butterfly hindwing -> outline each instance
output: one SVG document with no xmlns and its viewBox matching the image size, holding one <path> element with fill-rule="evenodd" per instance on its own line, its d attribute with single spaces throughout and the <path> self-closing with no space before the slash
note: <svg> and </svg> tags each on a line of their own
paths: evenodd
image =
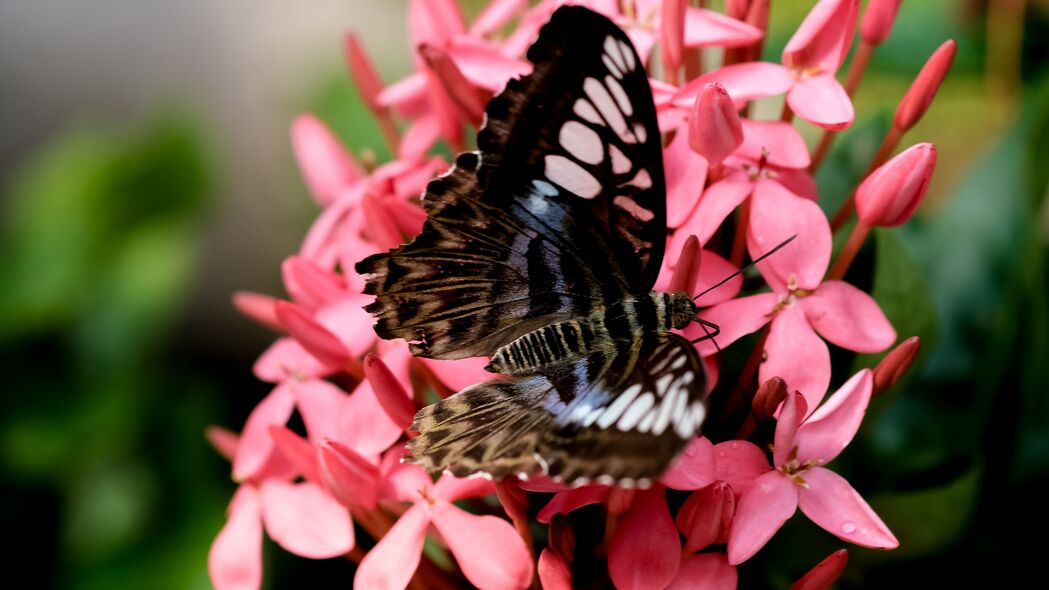
<svg viewBox="0 0 1049 590">
<path fill-rule="evenodd" d="M 459 477 L 482 472 L 498 479 L 507 475 L 540 473 L 571 483 L 600 483 L 639 484 L 656 479 L 689 439 L 697 433 L 706 412 L 705 398 L 706 378 L 702 363 L 692 344 L 677 334 L 666 333 L 620 344 L 612 354 L 598 354 L 542 374 L 520 376 L 477 384 L 420 411 L 412 428 L 421 434 L 409 444 L 412 460 L 433 471 L 448 470 Z"/>
<path fill-rule="evenodd" d="M 446 359 L 491 355 L 498 347 L 534 329 L 564 319 L 583 316 L 626 295 L 649 291 L 660 267 L 665 239 L 665 201 L 659 133 L 647 78 L 627 35 L 605 18 L 579 7 L 563 7 L 556 12 L 528 53 L 535 66 L 532 74 L 511 82 L 487 107 L 485 124 L 478 136 L 480 152 L 463 154 L 448 174 L 431 182 L 423 199 L 428 219 L 416 240 L 387 253 L 371 256 L 357 265 L 357 271 L 369 275 L 366 292 L 377 296 L 368 310 L 377 317 L 376 331 L 382 337 L 408 339 L 415 355 Z"/>
</svg>

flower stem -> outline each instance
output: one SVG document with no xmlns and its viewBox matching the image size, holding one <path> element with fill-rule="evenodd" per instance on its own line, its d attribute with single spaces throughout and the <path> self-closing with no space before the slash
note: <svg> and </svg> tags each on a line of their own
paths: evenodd
<svg viewBox="0 0 1049 590">
<path fill-rule="evenodd" d="M 849 68 L 844 86 L 847 94 L 852 98 L 861 81 L 874 51 L 874 46 L 862 40 L 854 56 Z"/>
<path fill-rule="evenodd" d="M 903 131 L 895 126 L 892 126 L 884 138 L 881 145 L 861 178 L 861 182 L 872 172 L 886 162 L 897 147 L 903 135 Z M 837 211 L 831 221 L 831 229 L 835 232 L 840 229 L 855 211 L 855 198 L 856 190 L 854 189 L 850 195 Z"/>
<path fill-rule="evenodd" d="M 738 268 L 742 265 L 743 258 L 746 251 L 746 234 L 749 224 L 751 201 L 748 197 L 743 203 L 740 208 L 731 253 L 731 263 Z"/>
<path fill-rule="evenodd" d="M 871 228 L 861 222 L 857 222 L 838 256 L 827 275 L 827 280 L 840 280 L 844 275 L 862 246 Z"/>
<path fill-rule="evenodd" d="M 744 401 L 744 396 L 751 395 L 747 391 L 760 365 L 764 361 L 765 345 L 771 325 L 766 324 L 763 328 L 755 347 L 748 358 L 741 372 L 737 387 L 733 388 L 722 412 L 723 419 L 735 413 Z"/>
</svg>

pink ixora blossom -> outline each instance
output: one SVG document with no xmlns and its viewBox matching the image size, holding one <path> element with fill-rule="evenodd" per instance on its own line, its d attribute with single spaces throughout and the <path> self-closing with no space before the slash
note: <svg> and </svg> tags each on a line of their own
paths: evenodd
<svg viewBox="0 0 1049 590">
<path fill-rule="evenodd" d="M 354 583 L 354 589 L 369 590 L 374 588 L 399 589 L 406 587 L 419 563 L 427 530 L 432 524 L 454 556 L 467 579 L 478 588 L 487 589 L 526 588 L 532 580 L 532 565 L 528 550 L 510 523 L 498 517 L 473 515 L 454 505 L 455 501 L 492 494 L 495 490 L 491 482 L 481 478 L 461 479 L 446 475 L 434 484 L 422 468 L 414 465 L 398 464 L 403 452 L 395 450 L 387 454 L 383 466 L 389 497 L 399 502 L 413 503 L 361 562 Z"/>
<path fill-rule="evenodd" d="M 790 390 L 799 390 L 805 397 L 809 411 L 815 408 L 830 382 L 830 354 L 823 338 L 845 349 L 867 353 L 884 351 L 896 340 L 896 333 L 875 301 L 866 293 L 843 281 L 823 281 L 831 253 L 831 233 L 826 217 L 816 204 L 793 195 L 776 183 L 765 181 L 756 186 L 748 236 L 748 247 L 753 258 L 768 251 L 790 236 L 797 236 L 794 241 L 757 266 L 773 291 L 732 300 L 705 310 L 701 317 L 722 327 L 717 343 L 723 347 L 771 322 L 764 348 L 767 357 L 759 368 L 759 383 L 775 376 L 782 377 Z M 715 353 L 713 344 L 705 341 L 698 346 L 704 355 Z M 694 326 L 685 331 L 687 335 L 701 335 Z"/>
<path fill-rule="evenodd" d="M 787 106 L 802 119 L 826 129 L 839 130 L 849 127 L 854 119 L 854 109 L 847 93 L 834 76 L 847 54 L 854 36 L 859 0 L 819 0 L 785 47 L 782 56 L 782 65 L 756 61 L 725 66 L 695 79 L 683 87 L 673 98 L 673 106 L 688 110 L 702 89 L 709 83 L 720 83 L 736 101 L 745 102 L 756 98 L 786 94 Z"/>
<path fill-rule="evenodd" d="M 866 547 L 888 549 L 896 548 L 899 543 L 888 528 L 846 480 L 823 466 L 833 460 L 853 438 L 865 413 L 871 395 L 873 380 L 870 370 L 864 369 L 855 375 L 810 416 L 803 420 L 803 399 L 799 394 L 787 395 L 777 422 L 773 448 L 774 467 L 756 478 L 740 498 L 733 521 L 728 546 L 728 563 L 739 564 L 754 555 L 799 508 L 814 522 L 829 532 L 843 539 Z M 762 453 L 760 461 L 747 467 L 769 469 Z M 753 446 L 749 441 L 737 444 Z"/>
</svg>

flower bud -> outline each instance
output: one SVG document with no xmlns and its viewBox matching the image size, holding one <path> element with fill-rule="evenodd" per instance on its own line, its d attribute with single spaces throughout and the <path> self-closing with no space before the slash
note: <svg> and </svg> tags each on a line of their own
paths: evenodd
<svg viewBox="0 0 1049 590">
<path fill-rule="evenodd" d="M 380 358 L 372 354 L 368 354 L 364 361 L 364 373 L 365 377 L 371 385 L 376 398 L 389 418 L 401 429 L 406 429 L 413 421 L 416 411 L 414 403 L 411 397 Z"/>
<path fill-rule="evenodd" d="M 321 363 L 328 367 L 341 367 L 349 361 L 350 354 L 340 340 L 330 331 L 315 320 L 311 315 L 298 305 L 285 301 L 276 301 L 276 314 L 283 328 L 304 348 Z"/>
<path fill-rule="evenodd" d="M 681 292 L 692 293 L 698 278 L 700 267 L 701 251 L 698 239 L 695 235 L 690 235 L 683 246 L 668 289 L 670 293 Z"/>
<path fill-rule="evenodd" d="M 516 523 L 520 521 L 527 523 L 528 519 L 527 511 L 528 505 L 527 493 L 519 487 L 512 479 L 507 479 L 496 484 L 496 490 L 497 498 L 507 514 Z"/>
<path fill-rule="evenodd" d="M 281 267 L 283 280 L 286 288 L 294 301 L 308 310 L 315 310 L 343 296 L 346 291 L 346 282 L 339 274 L 323 269 L 310 260 L 299 256 L 290 256 L 284 260 Z"/>
<path fill-rule="evenodd" d="M 660 28 L 661 38 L 661 54 L 668 82 L 676 83 L 678 72 L 681 66 L 683 54 L 687 0 L 664 0 L 662 4 L 662 15 Z"/>
<path fill-rule="evenodd" d="M 878 395 L 892 388 L 909 368 L 919 353 L 921 345 L 920 337 L 912 336 L 903 342 L 885 356 L 873 370 L 873 390 L 872 395 Z"/>
<path fill-rule="evenodd" d="M 843 572 L 848 560 L 847 550 L 842 549 L 833 553 L 818 564 L 790 587 L 790 590 L 828 590 Z"/>
<path fill-rule="evenodd" d="M 901 0 L 870 0 L 864 13 L 861 24 L 861 39 L 870 46 L 877 46 L 883 43 L 891 32 L 900 4 Z"/>
<path fill-rule="evenodd" d="M 950 69 L 956 52 L 956 43 L 953 39 L 945 42 L 935 51 L 925 64 L 900 102 L 894 117 L 894 126 L 903 131 L 910 130 L 920 120 L 927 110 Z"/>
<path fill-rule="evenodd" d="M 685 549 L 690 552 L 698 551 L 713 544 L 726 543 L 729 530 L 735 510 L 735 500 L 732 490 L 726 482 L 719 481 L 694 492 L 685 502 L 677 514 L 676 523 L 686 538 Z"/>
<path fill-rule="evenodd" d="M 461 116 L 475 126 L 479 126 L 483 118 L 485 106 L 478 91 L 465 77 L 450 56 L 444 50 L 432 45 L 424 44 L 419 47 L 419 53 L 442 86 Z"/>
<path fill-rule="evenodd" d="M 717 166 L 743 143 L 743 128 L 737 110 L 731 98 L 722 86 L 716 83 L 709 83 L 701 90 L 693 106 L 689 121 L 689 144 L 692 149 L 704 157 L 711 166 Z"/>
<path fill-rule="evenodd" d="M 750 0 L 726 0 L 725 5 L 725 11 L 726 15 L 734 19 L 742 21 L 746 18 L 750 5 Z"/>
<path fill-rule="evenodd" d="M 856 198 L 856 206 L 859 219 L 865 225 L 872 226 L 893 227 L 905 223 L 912 215 L 924 197 L 934 170 L 936 161 L 936 150 L 934 145 L 929 142 L 915 145 L 894 157 L 870 174 L 857 189 Z"/>
<path fill-rule="evenodd" d="M 244 291 L 238 291 L 233 294 L 232 301 L 235 308 L 244 316 L 260 324 L 278 331 L 285 330 L 276 316 L 275 306 L 277 299 L 268 295 Z"/>
<path fill-rule="evenodd" d="M 370 510 L 375 508 L 377 500 L 378 467 L 369 462 L 350 448 L 335 441 L 326 440 L 319 445 L 317 453 L 317 463 L 320 479 L 336 500 L 346 506 L 360 506 Z"/>
<path fill-rule="evenodd" d="M 356 85 L 364 103 L 374 112 L 382 111 L 386 108 L 379 103 L 378 96 L 383 88 L 383 84 L 371 60 L 359 42 L 356 36 L 351 33 L 345 36 L 344 47 L 350 74 Z"/>
<path fill-rule="evenodd" d="M 555 550 L 548 548 L 543 549 L 538 560 L 537 571 L 543 590 L 572 590 L 572 580 L 570 568 L 564 558 Z"/>
<path fill-rule="evenodd" d="M 569 562 L 573 559 L 576 542 L 574 530 L 567 516 L 563 514 L 556 514 L 551 518 L 548 535 L 549 541 L 549 546 L 555 550 Z"/>
<path fill-rule="evenodd" d="M 779 377 L 772 377 L 760 385 L 752 401 L 752 408 L 755 414 L 755 419 L 760 420 L 775 415 L 777 410 L 786 397 L 787 393 L 787 389 L 785 381 Z"/>
</svg>

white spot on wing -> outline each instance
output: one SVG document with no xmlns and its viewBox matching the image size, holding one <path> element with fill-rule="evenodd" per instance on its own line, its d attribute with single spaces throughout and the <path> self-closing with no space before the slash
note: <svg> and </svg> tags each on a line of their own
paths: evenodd
<svg viewBox="0 0 1049 590">
<path fill-rule="evenodd" d="M 656 391 L 661 398 L 665 395 L 667 389 L 674 377 L 674 374 L 665 374 L 656 381 L 655 385 Z"/>
<path fill-rule="evenodd" d="M 558 138 L 562 147 L 580 161 L 590 164 L 597 164 L 604 158 L 604 149 L 601 139 L 595 131 L 583 123 L 572 120 L 567 122 L 561 127 Z"/>
<path fill-rule="evenodd" d="M 617 423 L 618 430 L 627 431 L 635 427 L 637 424 L 654 404 L 655 398 L 649 391 L 639 396 L 631 405 Z"/>
<path fill-rule="evenodd" d="M 611 76 L 605 76 L 605 82 L 610 90 L 612 95 L 615 99 L 620 109 L 625 115 L 630 116 L 632 113 L 632 105 L 625 91 L 619 83 Z"/>
<path fill-rule="evenodd" d="M 634 186 L 643 190 L 651 188 L 652 184 L 651 178 L 647 171 L 642 167 L 636 174 L 627 184 Z"/>
<path fill-rule="evenodd" d="M 631 161 L 621 150 L 614 145 L 609 145 L 609 150 L 612 162 L 612 169 L 614 174 L 624 174 L 630 171 L 631 167 Z"/>
<path fill-rule="evenodd" d="M 671 363 L 670 368 L 673 370 L 678 369 L 684 366 L 687 361 L 686 355 L 681 355 Z"/>
<path fill-rule="evenodd" d="M 673 411 L 677 405 L 678 398 L 684 395 L 683 390 L 672 386 L 669 392 L 662 401 L 658 411 L 658 414 L 652 427 L 652 433 L 656 435 L 662 434 L 669 424 Z"/>
<path fill-rule="evenodd" d="M 592 123 L 604 125 L 604 122 L 592 104 L 587 100 L 583 98 L 578 98 L 573 105 L 573 111 L 576 115 L 585 120 Z"/>
<path fill-rule="evenodd" d="M 639 122 L 634 124 L 633 129 L 634 135 L 637 139 L 637 143 L 644 143 L 647 138 L 647 131 L 642 123 Z"/>
<path fill-rule="evenodd" d="M 611 72 L 613 76 L 620 79 L 623 77 L 623 73 L 608 53 L 607 53 L 602 56 L 602 60 L 607 68 Z"/>
<path fill-rule="evenodd" d="M 607 55 L 614 61 L 621 71 L 625 72 L 628 71 L 626 60 L 620 50 L 620 45 L 612 35 L 606 37 L 603 47 Z"/>
<path fill-rule="evenodd" d="M 623 41 L 618 41 L 618 45 L 623 56 L 623 58 L 626 64 L 625 70 L 629 71 L 634 69 L 636 65 L 635 61 L 634 50 Z"/>
<path fill-rule="evenodd" d="M 616 421 L 629 404 L 633 401 L 636 395 L 641 391 L 642 387 L 640 384 L 633 384 L 621 393 L 605 411 L 597 421 L 597 425 L 601 428 L 606 428 Z"/>
<path fill-rule="evenodd" d="M 651 221 L 654 217 L 654 213 L 650 210 L 638 205 L 634 199 L 629 197 L 620 195 L 613 198 L 613 204 L 640 221 L 646 222 Z"/>
<path fill-rule="evenodd" d="M 658 410 L 658 408 L 652 410 L 645 415 L 644 419 L 640 423 L 637 428 L 638 431 L 643 433 L 648 432 L 653 425 L 655 421 Z"/>
<path fill-rule="evenodd" d="M 545 175 L 550 181 L 583 198 L 590 199 L 598 195 L 602 189 L 598 180 L 578 164 L 563 156 L 557 155 L 547 155 L 545 159 Z"/>
<path fill-rule="evenodd" d="M 558 190 L 551 183 L 541 180 L 533 180 L 532 182 L 533 186 L 541 195 L 550 197 L 558 195 Z"/>
<path fill-rule="evenodd" d="M 632 137 L 628 138 L 628 131 L 626 122 L 615 101 L 601 82 L 595 78 L 589 77 L 584 80 L 583 88 L 590 100 L 615 132 L 625 141 L 632 140 Z"/>
</svg>

